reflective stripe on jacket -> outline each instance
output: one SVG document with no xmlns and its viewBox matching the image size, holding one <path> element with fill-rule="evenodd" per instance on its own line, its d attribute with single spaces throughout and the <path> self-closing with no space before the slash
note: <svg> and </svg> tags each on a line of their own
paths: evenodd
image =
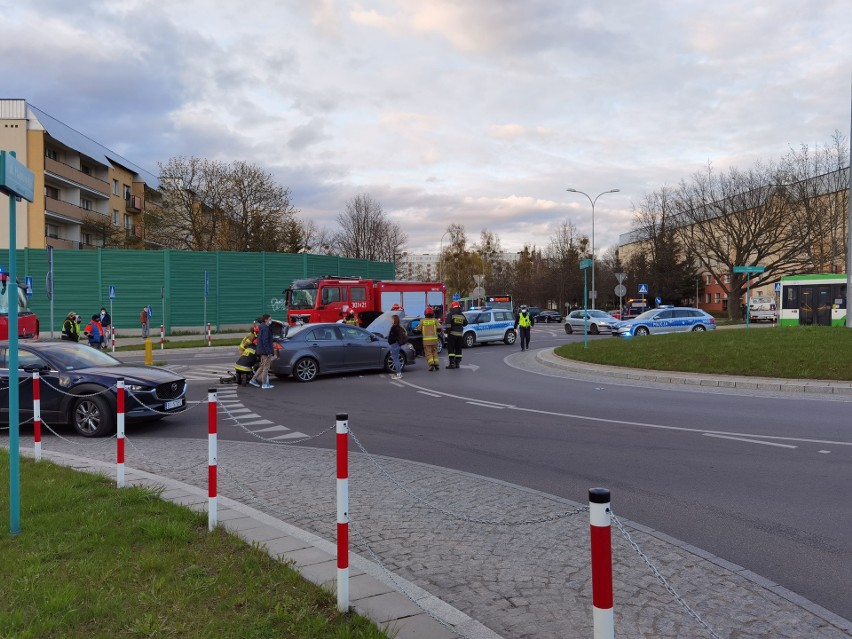
<svg viewBox="0 0 852 639">
<path fill-rule="evenodd" d="M 439 332 L 439 323 L 433 318 L 426 318 L 421 321 L 421 329 L 423 340 L 424 342 L 431 341 L 437 341 Z"/>
</svg>

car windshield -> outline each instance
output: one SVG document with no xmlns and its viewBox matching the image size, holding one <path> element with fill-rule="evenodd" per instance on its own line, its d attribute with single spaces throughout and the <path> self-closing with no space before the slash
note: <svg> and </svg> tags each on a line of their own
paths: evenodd
<svg viewBox="0 0 852 639">
<path fill-rule="evenodd" d="M 289 292 L 288 309 L 300 310 L 313 309 L 315 305 L 315 301 L 317 296 L 317 287 L 312 288 L 296 289 L 291 289 Z"/>
<path fill-rule="evenodd" d="M 644 321 L 648 320 L 653 319 L 660 309 L 655 309 L 646 311 L 633 318 L 636 320 L 640 320 Z"/>
<path fill-rule="evenodd" d="M 465 316 L 470 324 L 476 323 L 478 318 L 482 313 L 479 311 L 469 311 L 464 313 Z"/>
<path fill-rule="evenodd" d="M 608 319 L 612 317 L 610 314 L 600 310 L 589 310 L 587 314 L 591 317 L 596 317 L 601 318 Z"/>
<path fill-rule="evenodd" d="M 380 315 L 367 326 L 366 330 L 372 333 L 387 337 L 389 333 L 392 321 L 392 317 L 395 315 L 402 317 L 404 313 L 401 311 L 386 311 Z"/>
<path fill-rule="evenodd" d="M 123 364 L 110 355 L 97 349 L 86 346 L 70 344 L 57 344 L 48 350 L 44 351 L 45 356 L 56 366 L 58 370 L 67 371 L 96 367 L 111 367 Z"/>
</svg>

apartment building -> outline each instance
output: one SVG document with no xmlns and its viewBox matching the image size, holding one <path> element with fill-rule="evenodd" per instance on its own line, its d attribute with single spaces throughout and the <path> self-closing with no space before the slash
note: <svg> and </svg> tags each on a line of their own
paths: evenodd
<svg viewBox="0 0 852 639">
<path fill-rule="evenodd" d="M 146 199 L 152 199 L 159 186 L 157 177 L 22 99 L 0 99 L 0 149 L 16 152 L 17 159 L 28 167 L 35 175 L 35 202 L 18 202 L 16 243 L 19 248 L 96 248 L 106 246 L 125 248 L 143 248 L 145 244 L 144 221 Z M 0 247 L 9 247 L 9 223 L 0 223 Z M 5 195 L 0 195 L 0 219 L 8 217 L 8 203 Z"/>
<path fill-rule="evenodd" d="M 440 254 L 417 254 L 405 252 L 396 260 L 396 271 L 398 279 L 423 281 L 439 281 L 441 276 Z M 512 265 L 519 259 L 519 253 L 502 253 L 497 258 Z"/>
</svg>

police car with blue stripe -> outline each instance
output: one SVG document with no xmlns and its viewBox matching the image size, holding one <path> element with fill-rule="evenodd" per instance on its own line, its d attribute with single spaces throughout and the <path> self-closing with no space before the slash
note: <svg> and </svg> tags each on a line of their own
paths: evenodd
<svg viewBox="0 0 852 639">
<path fill-rule="evenodd" d="M 514 344 L 517 336 L 514 327 L 514 318 L 510 310 L 487 308 L 481 309 L 472 309 L 464 313 L 468 321 L 463 338 L 464 347 L 470 348 L 478 343 L 497 342 L 501 341 L 508 345 Z"/>
<path fill-rule="evenodd" d="M 711 315 L 697 308 L 685 307 L 662 306 L 655 309 L 647 311 L 632 319 L 619 322 L 613 330 L 613 335 L 623 337 L 643 336 L 651 334 L 679 332 L 701 332 L 716 329 L 715 318 Z"/>
</svg>

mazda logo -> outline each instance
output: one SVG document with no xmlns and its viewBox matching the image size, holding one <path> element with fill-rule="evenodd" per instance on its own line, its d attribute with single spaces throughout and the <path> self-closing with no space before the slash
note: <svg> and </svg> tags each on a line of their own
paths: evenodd
<svg viewBox="0 0 852 639">
<path fill-rule="evenodd" d="M 175 383 L 172 383 L 171 388 L 172 391 L 177 391 L 178 387 L 178 383 L 177 382 L 173 382 Z"/>
</svg>

